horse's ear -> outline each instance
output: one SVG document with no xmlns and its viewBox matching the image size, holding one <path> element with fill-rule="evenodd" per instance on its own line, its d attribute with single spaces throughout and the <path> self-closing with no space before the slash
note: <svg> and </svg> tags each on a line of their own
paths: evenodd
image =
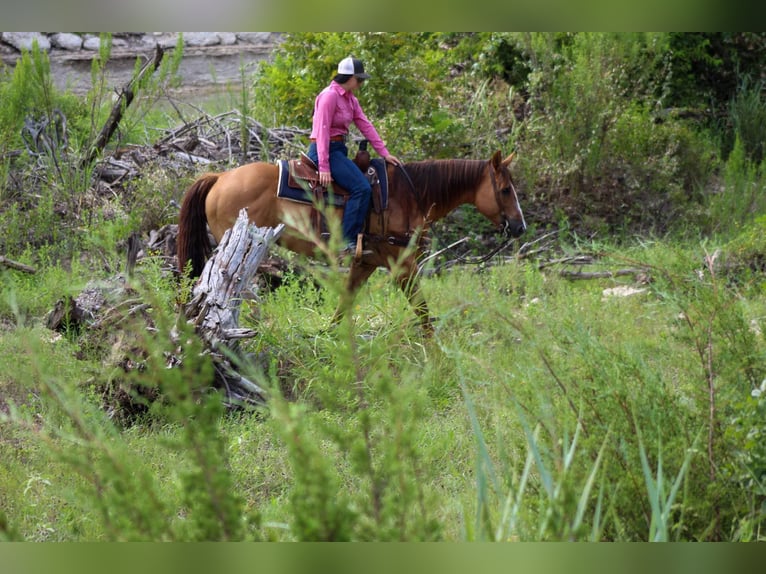
<svg viewBox="0 0 766 574">
<path fill-rule="evenodd" d="M 501 166 L 502 155 L 500 150 L 497 150 L 493 155 L 490 161 L 494 168 L 497 169 Z"/>
<path fill-rule="evenodd" d="M 515 152 L 511 152 L 502 162 L 503 167 L 508 167 L 512 161 L 515 155 Z"/>
</svg>

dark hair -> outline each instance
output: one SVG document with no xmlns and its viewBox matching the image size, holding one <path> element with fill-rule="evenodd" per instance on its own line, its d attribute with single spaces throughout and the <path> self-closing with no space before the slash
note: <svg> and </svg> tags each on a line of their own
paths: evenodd
<svg viewBox="0 0 766 574">
<path fill-rule="evenodd" d="M 336 74 L 332 80 L 340 84 L 344 84 L 345 83 L 353 77 L 353 74 Z"/>
</svg>

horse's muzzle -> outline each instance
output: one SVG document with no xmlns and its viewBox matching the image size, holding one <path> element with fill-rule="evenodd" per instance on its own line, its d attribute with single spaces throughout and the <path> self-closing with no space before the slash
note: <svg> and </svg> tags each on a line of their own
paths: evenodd
<svg viewBox="0 0 766 574">
<path fill-rule="evenodd" d="M 526 223 L 522 220 L 512 220 L 508 218 L 504 218 L 501 224 L 501 228 L 504 235 L 516 238 L 520 237 L 526 230 Z"/>
</svg>

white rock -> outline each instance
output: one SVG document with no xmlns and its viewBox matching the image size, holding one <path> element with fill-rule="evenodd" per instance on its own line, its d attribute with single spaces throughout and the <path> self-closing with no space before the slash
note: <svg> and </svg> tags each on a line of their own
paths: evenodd
<svg viewBox="0 0 766 574">
<path fill-rule="evenodd" d="M 75 51 L 81 49 L 83 42 L 81 35 L 70 33 L 55 33 L 50 36 L 50 39 L 52 46 L 66 50 Z"/>
<path fill-rule="evenodd" d="M 157 41 L 157 37 L 153 35 L 149 34 L 146 34 L 141 37 L 141 43 L 152 47 L 156 46 L 158 42 Z"/>
<path fill-rule="evenodd" d="M 220 44 L 220 38 L 217 33 L 203 32 L 187 32 L 183 34 L 185 44 L 191 46 L 208 46 Z"/>
<path fill-rule="evenodd" d="M 648 290 L 644 288 L 636 288 L 628 286 L 620 286 L 618 287 L 603 289 L 602 294 L 603 298 L 616 296 L 621 297 L 625 297 L 638 294 L 643 293 Z"/>
<path fill-rule="evenodd" d="M 155 35 L 156 43 L 158 45 L 162 48 L 173 48 L 176 46 L 178 39 L 178 34 L 174 33 L 168 34 L 161 34 Z"/>
<path fill-rule="evenodd" d="M 263 44 L 271 42 L 271 32 L 242 32 L 236 34 L 238 39 L 243 42 L 253 44 Z"/>
<path fill-rule="evenodd" d="M 45 51 L 51 50 L 51 43 L 47 36 L 38 32 L 5 32 L 2 37 L 4 42 L 9 44 L 20 51 L 25 50 L 31 50 L 35 41 L 36 41 L 39 49 Z"/>
<path fill-rule="evenodd" d="M 84 38 L 83 43 L 83 49 L 87 50 L 96 51 L 100 50 L 100 37 L 92 35 L 89 35 Z"/>
<path fill-rule="evenodd" d="M 233 45 L 237 43 L 237 36 L 235 33 L 227 32 L 218 32 L 217 34 L 220 39 L 220 43 L 223 45 Z"/>
</svg>

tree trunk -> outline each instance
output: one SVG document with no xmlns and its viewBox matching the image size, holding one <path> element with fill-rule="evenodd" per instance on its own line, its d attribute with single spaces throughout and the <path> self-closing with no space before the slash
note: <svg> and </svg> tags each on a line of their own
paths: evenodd
<svg viewBox="0 0 766 574">
<path fill-rule="evenodd" d="M 271 245 L 277 240 L 283 231 L 284 225 L 273 228 L 260 228 L 250 223 L 244 208 L 240 213 L 234 227 L 227 231 L 214 254 L 208 261 L 192 293 L 192 299 L 185 307 L 185 315 L 207 346 L 216 366 L 215 384 L 226 392 L 226 404 L 231 407 L 266 403 L 266 391 L 240 374 L 231 362 L 231 356 L 239 357 L 239 339 L 255 336 L 255 331 L 240 328 L 238 324 L 240 307 L 244 291 L 254 288 L 253 277 Z"/>
</svg>

